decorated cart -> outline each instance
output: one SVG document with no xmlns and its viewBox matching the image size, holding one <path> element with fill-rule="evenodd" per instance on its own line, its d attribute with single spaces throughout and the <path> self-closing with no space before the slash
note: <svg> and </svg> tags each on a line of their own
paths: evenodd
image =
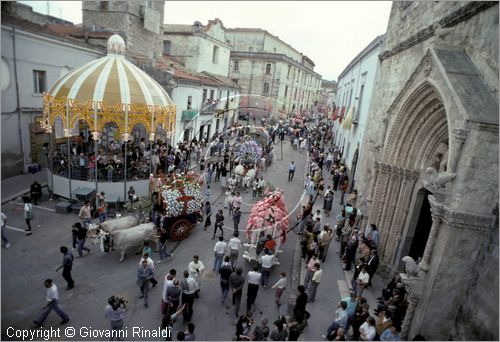
<svg viewBox="0 0 500 342">
<path fill-rule="evenodd" d="M 275 243 L 275 264 L 279 264 L 277 259 L 277 255 L 282 252 L 282 247 L 286 241 L 289 224 L 289 218 L 288 211 L 285 205 L 283 190 L 278 190 L 272 191 L 268 188 L 264 191 L 265 198 L 254 205 L 248 219 L 246 230 L 246 235 L 249 243 L 245 245 L 247 249 L 242 256 L 248 261 L 252 261 L 258 259 L 257 250 L 257 246 L 262 232 L 264 237 L 270 235 Z"/>
<path fill-rule="evenodd" d="M 189 172 L 186 174 L 175 173 L 160 177 L 150 177 L 150 183 L 152 191 L 152 199 L 155 210 L 160 213 L 164 210 L 166 211 L 167 221 L 165 226 L 169 228 L 168 233 L 171 240 L 178 241 L 187 238 L 200 217 L 203 203 L 203 199 L 201 191 L 201 186 L 203 182 L 203 177 L 193 172 Z"/>
<path fill-rule="evenodd" d="M 237 149 L 237 156 L 239 161 L 239 165 L 235 167 L 235 173 L 237 182 L 237 186 L 242 186 L 249 187 L 256 176 L 257 170 L 256 166 L 259 163 L 262 156 L 262 148 L 259 142 L 251 137 L 250 135 L 246 135 L 243 140 L 239 145 Z"/>
</svg>

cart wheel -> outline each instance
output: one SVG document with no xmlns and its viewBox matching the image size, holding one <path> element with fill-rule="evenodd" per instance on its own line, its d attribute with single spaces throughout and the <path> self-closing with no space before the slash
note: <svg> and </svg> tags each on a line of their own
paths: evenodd
<svg viewBox="0 0 500 342">
<path fill-rule="evenodd" d="M 192 228 L 192 223 L 187 219 L 180 219 L 175 222 L 172 226 L 170 231 L 170 235 L 171 239 L 175 241 L 179 241 L 183 240 L 188 237 Z"/>
</svg>

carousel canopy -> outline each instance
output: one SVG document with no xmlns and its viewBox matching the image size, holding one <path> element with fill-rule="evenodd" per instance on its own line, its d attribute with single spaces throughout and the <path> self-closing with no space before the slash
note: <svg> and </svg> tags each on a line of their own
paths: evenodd
<svg viewBox="0 0 500 342">
<path fill-rule="evenodd" d="M 70 72 L 56 82 L 49 91 L 49 94 L 55 97 L 65 97 L 83 102 L 91 101 L 104 102 L 109 105 L 128 104 L 168 106 L 173 104 L 168 94 L 155 80 L 130 62 L 124 57 L 125 49 L 125 43 L 119 35 L 112 35 L 108 42 L 108 55 L 90 62 Z"/>
<path fill-rule="evenodd" d="M 84 120 L 96 131 L 101 131 L 106 123 L 112 122 L 116 123 L 122 133 L 129 133 L 135 124 L 140 123 L 144 124 L 149 132 L 154 132 L 159 123 L 168 131 L 172 130 L 175 122 L 175 106 L 166 91 L 152 78 L 125 58 L 125 41 L 118 35 L 114 35 L 109 38 L 107 46 L 108 52 L 106 56 L 90 62 L 70 72 L 58 80 L 44 96 L 44 128 L 54 124 L 55 119 L 58 115 L 66 128 L 71 128 L 77 120 Z"/>
</svg>

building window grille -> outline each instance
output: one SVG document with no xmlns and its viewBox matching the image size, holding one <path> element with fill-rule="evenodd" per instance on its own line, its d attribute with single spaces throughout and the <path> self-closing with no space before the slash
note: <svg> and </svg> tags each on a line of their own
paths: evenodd
<svg viewBox="0 0 500 342">
<path fill-rule="evenodd" d="M 169 40 L 164 40 L 163 43 L 163 53 L 169 55 L 171 54 L 171 41 Z"/>
<path fill-rule="evenodd" d="M 272 74 L 271 73 L 271 64 L 269 63 L 266 64 L 266 69 L 265 73 L 268 75 Z"/>
<path fill-rule="evenodd" d="M 40 94 L 46 91 L 46 71 L 34 70 L 33 69 L 34 83 L 34 93 L 39 94 Z"/>
<path fill-rule="evenodd" d="M 235 60 L 234 63 L 233 71 L 238 72 L 239 72 L 239 61 L 237 60 Z"/>
<path fill-rule="evenodd" d="M 103 11 L 105 11 L 109 10 L 109 1 L 100 1 L 99 4 L 99 9 Z"/>
<path fill-rule="evenodd" d="M 218 62 L 218 58 L 219 48 L 216 46 L 214 46 L 213 49 L 213 55 L 212 62 L 215 64 L 219 63 Z"/>
<path fill-rule="evenodd" d="M 269 95 L 269 83 L 265 82 L 267 83 L 264 83 L 263 94 L 267 95 L 268 93 Z"/>
</svg>

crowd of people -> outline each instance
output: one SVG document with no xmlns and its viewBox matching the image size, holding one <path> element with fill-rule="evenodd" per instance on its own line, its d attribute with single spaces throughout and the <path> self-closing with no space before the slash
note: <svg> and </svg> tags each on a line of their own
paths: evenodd
<svg viewBox="0 0 500 342">
<path fill-rule="evenodd" d="M 151 152 L 143 140 L 128 149 L 130 166 L 151 163 L 153 172 L 185 171 L 193 161 L 204 176 L 205 183 L 203 214 L 205 231 L 213 224 L 212 240 L 218 239 L 213 247 L 214 257 L 212 272 L 219 276 L 221 304 L 228 308 L 232 305 L 236 321 L 234 340 L 298 340 L 306 327 L 311 316 L 307 308 L 314 303 L 324 271 L 328 272 L 327 261 L 332 240 L 339 241 L 338 255 L 345 270 L 354 270 L 354 275 L 350 282 L 350 295 L 339 301 L 332 322 L 323 335 L 324 340 L 398 340 L 406 308 L 404 287 L 397 274 L 383 290 L 371 315 L 363 291 L 370 286 L 379 264 L 377 247 L 380 239 L 376 225 L 372 224 L 361 230 L 357 206 L 357 193 L 355 189 L 345 198 L 349 188 L 348 168 L 343 164 L 342 150 L 334 145 L 330 120 L 321 119 L 314 123 L 296 122 L 289 119 L 267 128 L 268 138 L 261 157 L 250 162 L 237 156 L 237 151 L 249 129 L 242 126 L 215 137 L 209 142 L 195 140 L 173 147 L 161 142 L 155 143 Z M 272 160 L 271 155 L 277 137 L 283 142 L 288 135 L 293 149 L 307 154 L 309 159 L 303 185 L 308 201 L 300 208 L 295 226 L 301 242 L 301 252 L 305 267 L 304 281 L 295 289 L 297 296 L 292 312 L 287 316 L 280 314 L 271 322 L 266 317 L 255 323 L 253 318 L 256 299 L 261 288 L 272 288 L 274 301 L 279 310 L 285 300 L 281 296 L 289 286 L 288 274 L 280 272 L 278 281 L 273 284 L 268 283 L 274 264 L 276 243 L 270 235 L 261 234 L 256 246 L 257 264 L 245 274 L 238 263 L 243 243 L 239 238 L 242 198 L 240 191 L 252 190 L 252 200 L 262 196 L 265 185 L 262 173 Z M 196 331 L 193 316 L 197 300 L 203 293 L 202 276 L 206 270 L 205 263 L 195 254 L 183 270 L 170 269 L 163 279 L 157 280 L 152 246 L 145 242 L 140 252 L 141 256 L 136 274 L 138 288 L 145 307 L 149 306 L 150 284 L 153 288 L 163 280 L 161 288 L 161 329 L 171 328 L 181 314 L 186 327 L 165 339 L 196 340 Z M 90 251 L 85 245 L 86 228 L 93 218 L 90 203 L 86 202 L 79 214 L 81 221 L 73 226 L 73 249 L 77 248 L 79 258 Z M 41 325 L 53 308 L 66 324 L 70 317 L 59 307 L 57 288 L 51 279 L 46 279 L 48 305 L 35 323 Z M 96 162 L 91 153 L 85 158 L 86 147 L 76 143 L 74 154 L 75 170 L 79 164 L 82 175 L 91 179 Z M 168 231 L 164 212 L 155 222 L 158 228 L 157 264 L 172 256 L 167 250 Z M 114 305 L 111 301 L 105 309 L 105 317 L 110 320 L 111 331 L 123 330 L 123 317 L 126 312 L 125 305 Z M 60 250 L 64 257 L 61 268 L 69 289 L 74 287 L 71 271 L 73 260 L 72 251 L 63 245 Z M 258 170 L 251 184 L 237 182 L 234 170 L 239 164 Z M 215 209 L 210 186 L 219 181 L 225 190 L 224 207 Z M 108 161 L 100 150 L 96 165 L 101 170 L 112 164 L 114 177 L 118 161 L 113 157 Z M 99 193 L 96 209 L 101 223 L 106 220 L 106 201 L 104 193 Z M 342 209 L 333 220 L 329 219 L 335 195 L 340 190 L 339 203 Z M 224 237 L 225 215 L 232 220 L 233 233 L 229 241 Z M 296 170 L 295 162 L 291 161 L 288 167 L 288 181 L 293 183 Z M 240 308 L 245 285 L 247 289 L 245 311 Z M 135 191 L 131 188 L 128 194 L 130 202 L 136 201 Z M 203 147 L 207 148 L 207 157 L 202 157 Z M 314 209 L 315 204 L 322 202 L 319 209 Z M 231 302 L 226 304 L 230 292 Z M 80 163 L 82 155 L 86 162 Z M 59 155 L 59 162 L 65 158 Z"/>
</svg>

